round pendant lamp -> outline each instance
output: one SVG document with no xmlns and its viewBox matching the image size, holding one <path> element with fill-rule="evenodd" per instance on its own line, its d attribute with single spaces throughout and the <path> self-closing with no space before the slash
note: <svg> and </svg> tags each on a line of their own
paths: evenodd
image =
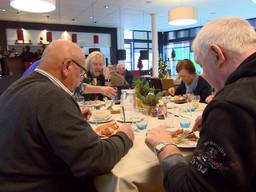
<svg viewBox="0 0 256 192">
<path fill-rule="evenodd" d="M 177 8 L 170 10 L 169 11 L 168 23 L 171 25 L 178 26 L 191 25 L 197 23 L 197 10 L 195 8 L 191 7 L 181 7 Z"/>
<path fill-rule="evenodd" d="M 56 0 L 10 0 L 10 5 L 14 8 L 22 11 L 36 13 L 42 13 L 54 11 L 56 8 Z"/>
</svg>

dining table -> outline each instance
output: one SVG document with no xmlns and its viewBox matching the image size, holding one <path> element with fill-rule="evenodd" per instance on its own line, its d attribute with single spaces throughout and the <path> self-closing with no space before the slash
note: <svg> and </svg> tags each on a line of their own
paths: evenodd
<svg viewBox="0 0 256 192">
<path fill-rule="evenodd" d="M 180 117 L 186 117 L 191 120 L 190 128 L 188 130 L 192 127 L 196 117 L 202 114 L 206 104 L 200 103 L 200 107 L 196 110 L 192 112 L 187 110 L 188 104 L 178 104 L 172 105 L 172 108 L 167 110 L 167 116 L 163 119 L 158 119 L 157 117 L 147 116 L 148 124 L 146 129 L 142 130 L 137 130 L 135 124 L 132 125 L 135 130 L 133 135 L 135 136 L 133 146 L 129 151 L 113 168 L 110 173 L 103 175 L 95 177 L 94 182 L 96 187 L 99 192 L 127 192 L 125 191 L 134 192 L 164 192 L 163 181 L 161 175 L 159 162 L 156 155 L 146 146 L 145 141 L 146 134 L 147 130 L 151 129 L 159 125 L 164 125 L 170 132 L 175 130 L 180 129 Z M 189 161 L 192 157 L 195 146 L 189 146 L 180 148 L 184 157 Z M 112 116 L 113 120 L 118 119 L 121 114 L 116 114 Z M 91 125 L 95 127 L 95 124 Z"/>
</svg>

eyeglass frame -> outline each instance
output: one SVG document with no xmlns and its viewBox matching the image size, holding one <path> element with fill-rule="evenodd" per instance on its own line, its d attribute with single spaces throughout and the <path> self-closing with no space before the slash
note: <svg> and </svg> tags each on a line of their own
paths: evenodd
<svg viewBox="0 0 256 192">
<path fill-rule="evenodd" d="M 80 64 L 73 59 L 72 58 L 68 58 L 85 72 L 81 74 L 80 73 L 80 77 L 82 80 L 85 76 L 86 78 L 86 75 L 88 71 L 85 67 Z"/>
</svg>

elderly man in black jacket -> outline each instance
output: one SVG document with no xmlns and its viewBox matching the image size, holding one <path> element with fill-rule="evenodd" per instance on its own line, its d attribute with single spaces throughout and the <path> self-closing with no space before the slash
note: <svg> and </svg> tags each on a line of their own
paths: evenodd
<svg viewBox="0 0 256 192">
<path fill-rule="evenodd" d="M 205 25 L 197 35 L 193 43 L 193 46 L 197 63 L 202 65 L 205 77 L 212 86 L 216 88 L 217 93 L 213 100 L 207 106 L 202 116 L 200 138 L 191 162 L 187 162 L 179 150 L 172 142 L 170 134 L 162 127 L 152 129 L 147 135 L 146 142 L 151 149 L 156 151 L 160 161 L 163 175 L 165 190 L 173 192 L 228 192 L 232 191 L 241 192 L 252 192 L 256 191 L 256 114 L 256 33 L 249 23 L 239 18 L 223 18 L 212 21 Z"/>
<path fill-rule="evenodd" d="M 95 191 L 93 184 L 93 177 L 110 172 L 113 167 L 128 151 L 131 148 L 133 139 L 133 132 L 129 124 L 120 126 L 116 134 L 109 138 L 102 140 L 85 120 L 76 101 L 73 98 L 73 92 L 83 76 L 85 60 L 82 50 L 75 44 L 66 40 L 58 40 L 51 43 L 46 49 L 42 57 L 39 67 L 32 74 L 20 79 L 10 86 L 0 97 L 0 149 L 1 153 L 0 158 L 0 191 L 48 192 Z"/>
</svg>

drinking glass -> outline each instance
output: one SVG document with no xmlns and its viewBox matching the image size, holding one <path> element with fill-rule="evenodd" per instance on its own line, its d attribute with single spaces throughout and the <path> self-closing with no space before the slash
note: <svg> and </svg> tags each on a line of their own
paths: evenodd
<svg viewBox="0 0 256 192">
<path fill-rule="evenodd" d="M 138 114 L 139 119 L 136 123 L 137 130 L 145 130 L 147 128 L 148 120 L 147 113 L 146 109 L 140 108 L 136 110 L 137 116 Z"/>
<path fill-rule="evenodd" d="M 180 128 L 185 129 L 189 128 L 191 124 L 191 119 L 190 118 L 182 117 L 180 115 L 179 120 Z"/>
<path fill-rule="evenodd" d="M 192 100 L 192 106 L 195 110 L 199 108 L 200 96 L 198 95 L 193 95 Z"/>
</svg>

